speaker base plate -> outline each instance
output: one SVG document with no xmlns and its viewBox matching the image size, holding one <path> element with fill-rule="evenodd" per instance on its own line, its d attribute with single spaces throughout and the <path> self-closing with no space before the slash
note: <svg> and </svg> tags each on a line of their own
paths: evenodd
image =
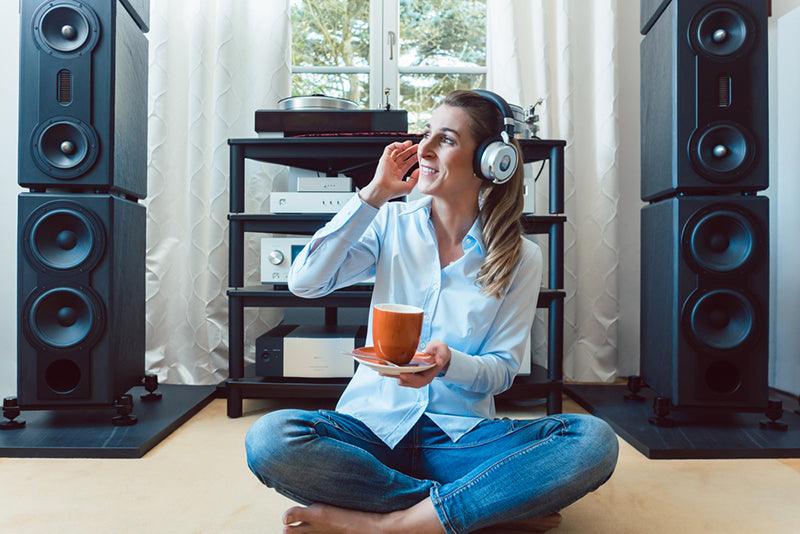
<svg viewBox="0 0 800 534">
<path fill-rule="evenodd" d="M 770 390 L 770 397 L 783 401 L 784 411 L 781 420 L 789 426 L 786 431 L 759 428 L 764 417 L 764 413 L 721 412 L 717 410 L 706 413 L 675 410 L 669 416 L 676 421 L 677 426 L 673 428 L 652 425 L 648 419 L 653 416 L 653 402 L 657 395 L 649 388 L 644 388 L 638 393 L 646 398 L 646 402 L 628 402 L 624 397 L 629 391 L 625 385 L 595 385 L 569 384 L 564 386 L 565 392 L 586 410 L 609 423 L 618 435 L 649 459 L 726 459 L 749 458 L 800 458 L 800 414 L 795 413 L 798 403 L 798 399 L 774 390 Z"/>
<path fill-rule="evenodd" d="M 115 409 L 51 410 L 22 410 L 21 416 L 27 423 L 24 428 L 0 432 L 0 457 L 31 458 L 140 458 L 210 402 L 216 394 L 216 386 L 198 386 L 159 384 L 158 392 L 162 394 L 162 399 L 156 402 L 138 402 L 141 394 L 148 394 L 143 385 L 132 388 L 129 392 L 134 398 L 133 412 L 138 420 L 137 424 L 126 428 L 124 432 L 112 424 Z"/>
</svg>

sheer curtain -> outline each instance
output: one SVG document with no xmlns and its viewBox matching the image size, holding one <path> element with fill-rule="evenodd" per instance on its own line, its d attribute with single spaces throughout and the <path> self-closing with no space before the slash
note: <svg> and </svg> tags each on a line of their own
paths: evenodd
<svg viewBox="0 0 800 534">
<path fill-rule="evenodd" d="M 618 160 L 619 144 L 618 81 L 621 74 L 617 59 L 617 0 L 488 0 L 488 66 L 487 87 L 513 103 L 528 107 L 541 97 L 544 101 L 538 112 L 542 118 L 540 137 L 565 139 L 565 209 L 568 220 L 565 230 L 565 378 L 580 381 L 609 381 L 615 379 L 618 371 L 619 273 L 619 220 L 617 216 L 620 181 Z M 540 312 L 534 327 L 536 343 L 533 358 L 538 363 L 546 362 L 542 348 L 547 335 Z M 546 169 L 536 188 L 536 206 L 547 206 Z M 546 251 L 546 239 L 539 239 L 540 243 Z"/>
<path fill-rule="evenodd" d="M 228 201 L 228 138 L 254 136 L 254 110 L 274 107 L 277 100 L 289 94 L 290 70 L 289 0 L 151 0 L 149 107 L 149 140 L 147 250 L 147 367 L 165 383 L 214 384 L 227 377 Z M 279 168 L 264 165 L 248 171 L 248 211 L 267 211 L 268 192 Z M 251 339 L 278 322 L 280 310 L 248 309 L 244 319 Z M 258 284 L 258 240 L 251 236 L 246 245 L 246 280 Z M 253 347 L 253 338 L 244 345 Z"/>
</svg>

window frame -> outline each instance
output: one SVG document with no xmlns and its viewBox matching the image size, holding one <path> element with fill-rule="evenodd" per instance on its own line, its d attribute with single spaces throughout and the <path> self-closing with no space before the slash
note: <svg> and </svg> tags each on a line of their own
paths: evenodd
<svg viewBox="0 0 800 534">
<path fill-rule="evenodd" d="M 369 78 L 369 106 L 373 109 L 385 107 L 388 102 L 392 109 L 399 109 L 399 97 L 400 77 L 405 74 L 488 74 L 488 65 L 481 67 L 440 67 L 434 66 L 412 67 L 400 67 L 398 57 L 400 46 L 400 0 L 370 0 L 370 34 L 369 67 L 347 66 L 290 66 L 291 75 L 308 73 L 323 74 L 367 74 Z M 384 92 L 388 88 L 388 95 Z"/>
</svg>

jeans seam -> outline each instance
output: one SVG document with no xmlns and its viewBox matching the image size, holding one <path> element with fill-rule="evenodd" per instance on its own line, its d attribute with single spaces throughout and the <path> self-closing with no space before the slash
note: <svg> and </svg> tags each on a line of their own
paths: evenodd
<svg viewBox="0 0 800 534">
<path fill-rule="evenodd" d="M 445 507 L 444 507 L 442 502 L 443 498 L 440 496 L 439 491 L 440 486 L 437 484 L 431 487 L 430 494 L 432 502 L 439 518 L 443 528 L 446 534 L 457 534 L 457 533 L 452 523 Z"/>
<path fill-rule="evenodd" d="M 360 440 L 375 445 L 382 445 L 383 443 L 380 439 L 374 440 L 365 438 L 364 436 L 355 434 L 339 425 L 337 421 L 329 416 L 325 411 L 319 410 L 320 415 L 324 416 L 327 421 L 315 421 L 313 425 L 315 433 L 319 436 L 320 434 L 317 430 L 317 425 L 328 423 L 339 431 L 357 440 Z M 338 414 L 342 416 L 346 414 Z"/>
<path fill-rule="evenodd" d="M 553 419 L 558 421 L 562 426 L 562 432 L 565 425 L 563 420 L 555 416 L 547 416 L 547 417 L 535 420 L 527 421 L 525 425 L 515 427 L 510 431 L 489 440 L 483 441 L 479 443 L 465 444 L 459 444 L 457 441 L 449 445 L 435 445 L 425 444 L 421 447 L 431 449 L 465 449 L 483 446 L 505 438 L 508 436 L 525 429 L 546 419 Z"/>
<path fill-rule="evenodd" d="M 552 433 L 543 440 L 538 441 L 525 448 L 520 450 L 509 456 L 504 457 L 474 476 L 469 481 L 450 491 L 445 496 L 439 496 L 441 500 L 447 499 L 460 492 L 472 486 L 476 481 L 484 476 L 500 464 L 506 461 L 513 456 L 527 453 L 548 442 L 558 435 L 563 435 L 566 429 L 566 425 L 565 421 L 557 417 L 551 417 L 560 423 L 560 431 Z"/>
</svg>

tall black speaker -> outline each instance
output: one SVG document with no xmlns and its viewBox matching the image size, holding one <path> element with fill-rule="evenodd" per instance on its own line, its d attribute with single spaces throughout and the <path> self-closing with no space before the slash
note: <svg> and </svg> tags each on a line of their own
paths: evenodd
<svg viewBox="0 0 800 534">
<path fill-rule="evenodd" d="M 21 4 L 19 135 L 18 177 L 20 185 L 36 190 L 55 190 L 79 192 L 110 192 L 137 198 L 146 198 L 147 130 L 147 86 L 148 46 L 141 25 L 146 23 L 149 3 L 138 0 L 133 4 L 128 0 L 124 4 L 117 0 L 23 0 Z"/>
<path fill-rule="evenodd" d="M 655 424 L 662 424 L 669 408 L 722 408 L 741 411 L 768 410 L 769 252 L 768 199 L 756 194 L 768 186 L 767 2 L 760 0 L 642 0 L 641 29 L 644 36 L 641 45 L 641 198 L 650 204 L 641 209 L 641 371 L 644 382 L 658 393 Z"/>
<path fill-rule="evenodd" d="M 145 327 L 145 209 L 143 205 L 108 194 L 77 194 L 23 193 L 19 195 L 18 248 L 18 396 L 21 407 L 42 409 L 94 405 L 110 405 L 130 388 L 139 384 L 144 375 Z"/>
<path fill-rule="evenodd" d="M 769 257 L 768 242 L 768 198 L 753 196 L 728 195 L 710 197 L 674 197 L 650 204 L 641 210 L 642 235 L 641 266 L 641 370 L 644 381 L 662 396 L 669 397 L 676 407 L 726 407 L 757 410 L 767 406 Z"/>
<path fill-rule="evenodd" d="M 691 194 L 695 195 L 760 191 L 768 187 L 768 110 L 767 3 L 762 0 L 642 0 L 642 22 L 645 36 L 641 44 L 641 195 L 643 200 L 655 200 L 676 194 Z"/>
</svg>

